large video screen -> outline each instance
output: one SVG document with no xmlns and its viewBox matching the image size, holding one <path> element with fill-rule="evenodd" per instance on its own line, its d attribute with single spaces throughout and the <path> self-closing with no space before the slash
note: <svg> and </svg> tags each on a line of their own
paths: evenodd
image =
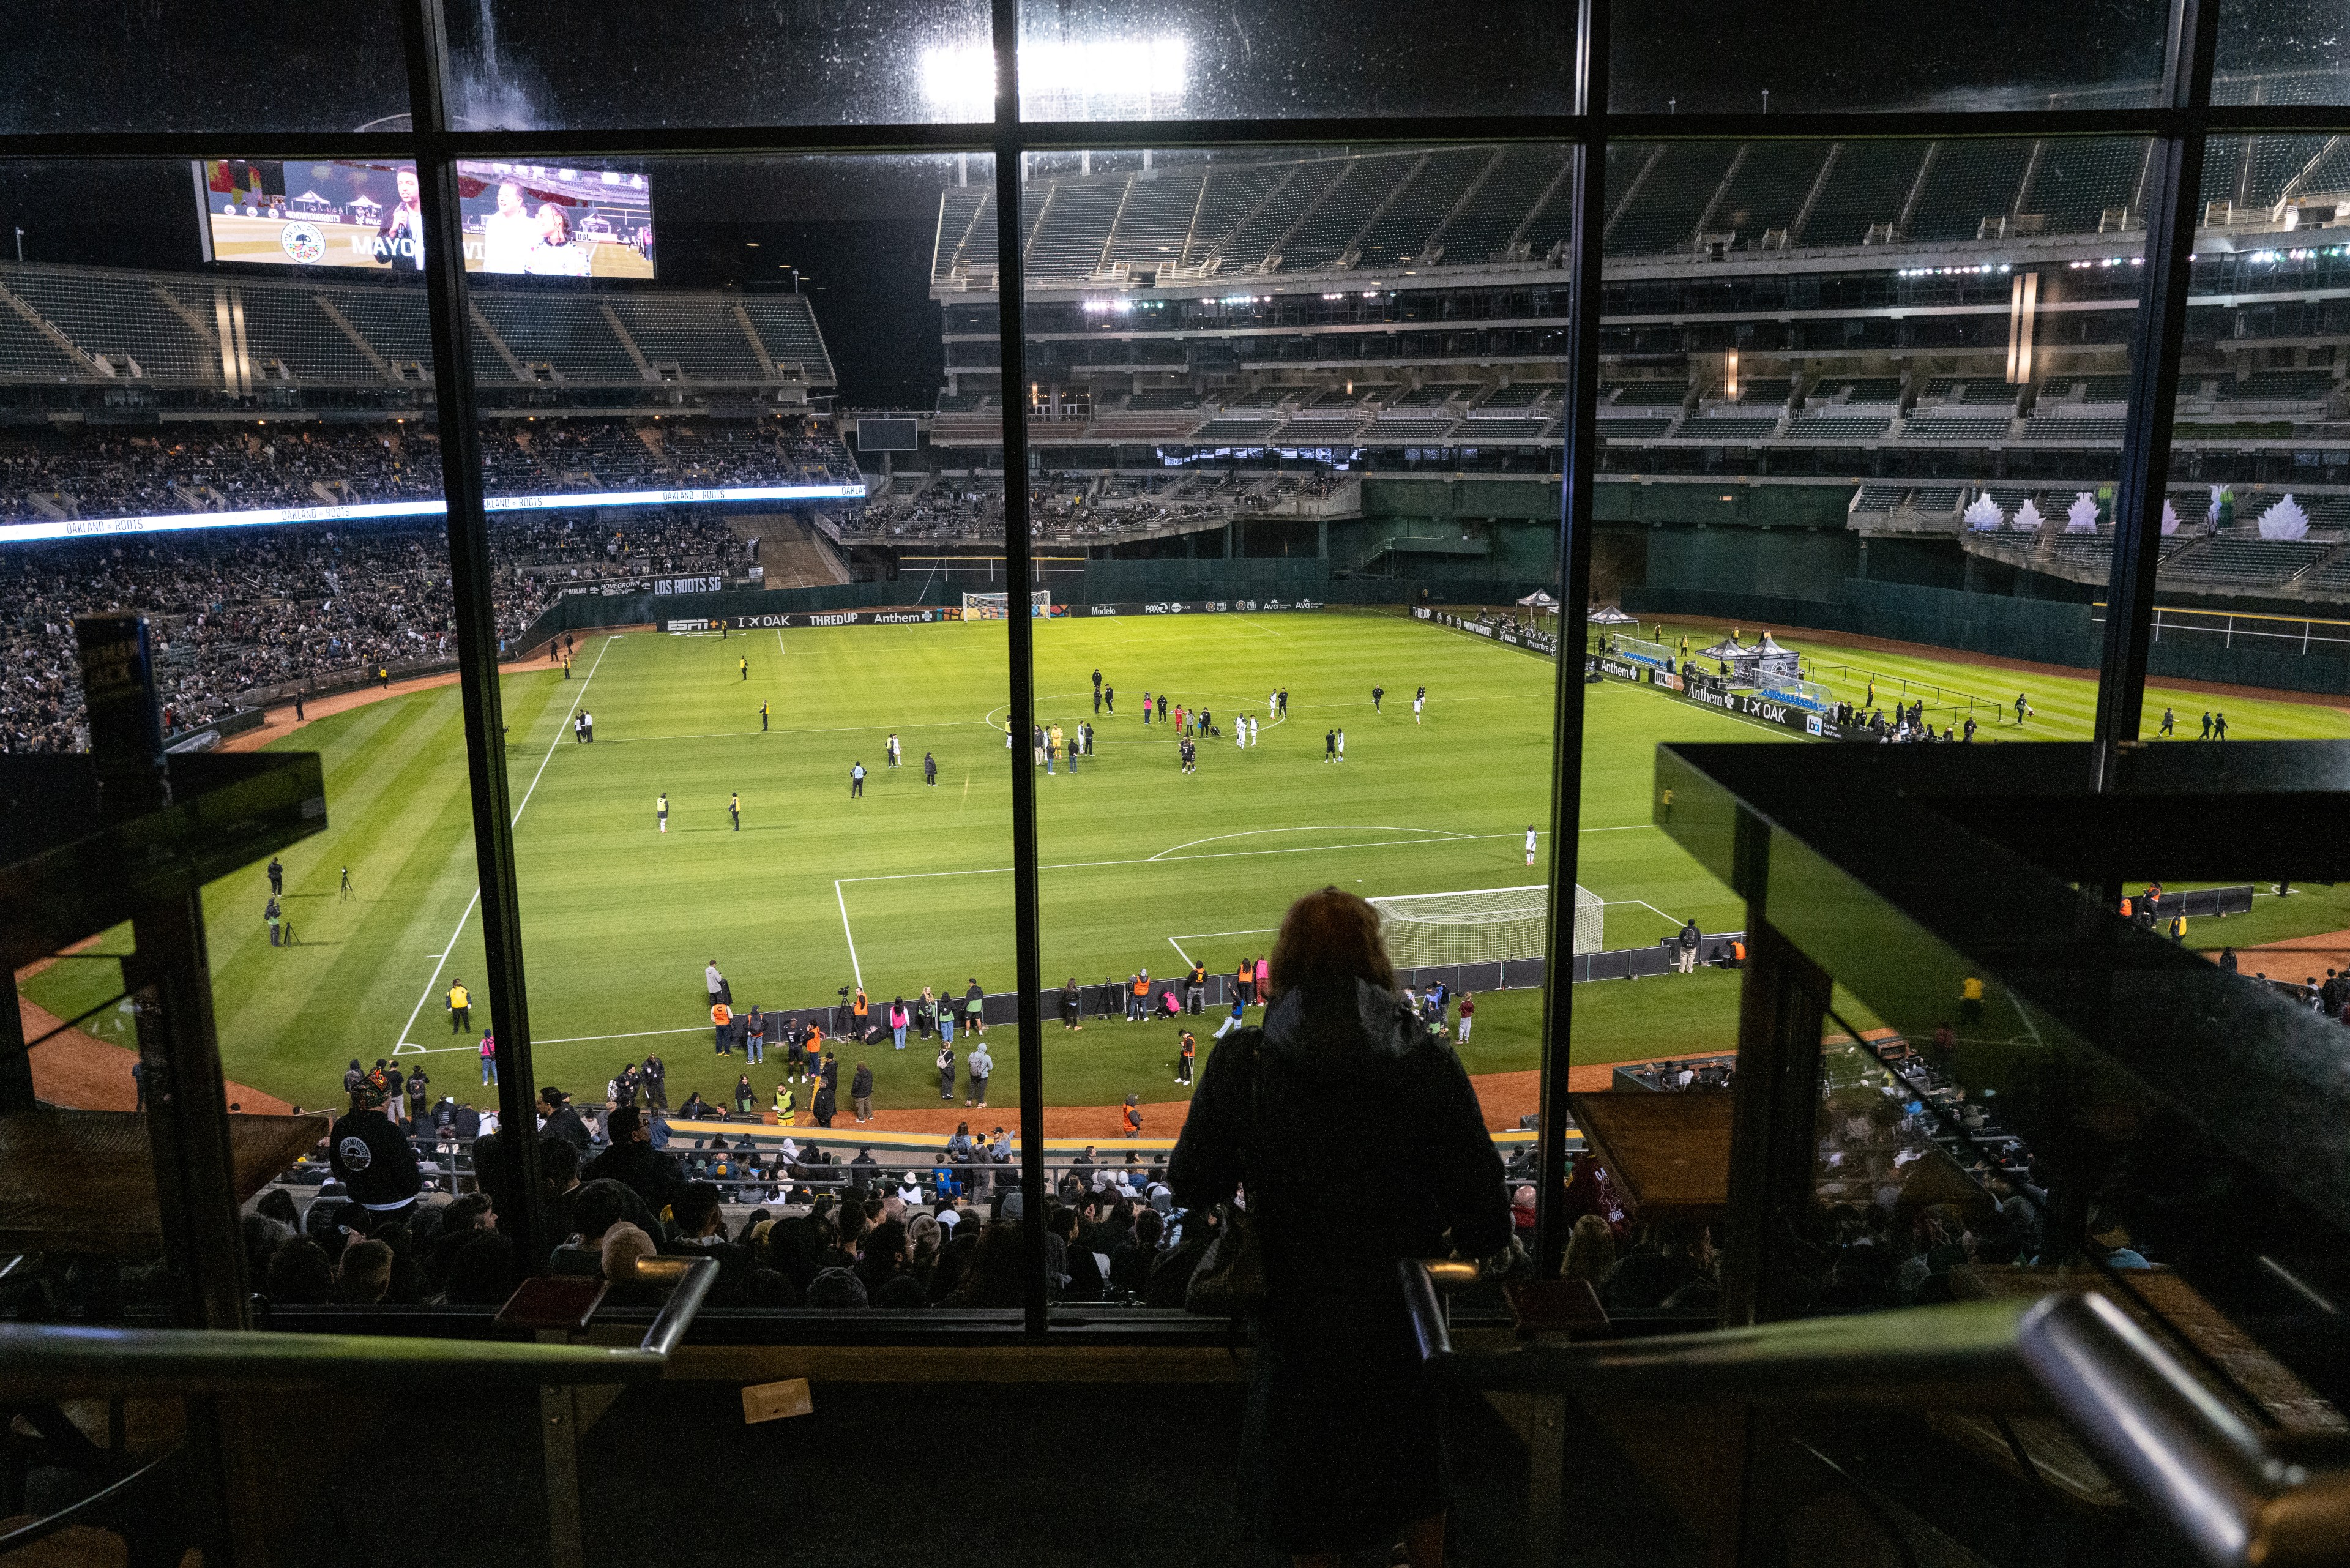
<svg viewBox="0 0 2350 1568">
<path fill-rule="evenodd" d="M 341 266 L 370 270 L 420 270 L 422 241 L 417 176 L 411 165 L 391 161 L 214 160 L 195 165 L 207 260 L 263 265 Z M 466 267 L 473 272 L 553 276 L 650 278 L 656 275 L 650 183 L 641 172 L 587 166 L 461 161 L 458 165 Z"/>
</svg>

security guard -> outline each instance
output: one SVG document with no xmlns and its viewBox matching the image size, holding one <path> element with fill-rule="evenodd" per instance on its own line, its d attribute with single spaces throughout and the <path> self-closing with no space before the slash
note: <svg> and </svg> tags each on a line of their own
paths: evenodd
<svg viewBox="0 0 2350 1568">
<path fill-rule="evenodd" d="M 452 1033 L 470 1032 L 470 994 L 460 980 L 452 982 L 447 996 L 447 1007 L 451 1014 Z"/>
</svg>

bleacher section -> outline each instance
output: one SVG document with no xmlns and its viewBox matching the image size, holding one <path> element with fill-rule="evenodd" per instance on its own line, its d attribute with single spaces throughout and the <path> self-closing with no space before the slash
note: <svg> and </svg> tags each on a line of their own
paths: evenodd
<svg viewBox="0 0 2350 1568">
<path fill-rule="evenodd" d="M 398 284 L 199 275 L 0 264 L 0 289 L 34 315 L 34 321 L 0 298 L 0 380 L 74 380 L 247 390 L 265 385 L 373 388 L 429 381 L 432 354 L 421 289 Z M 807 301 L 800 296 L 665 290 L 512 288 L 476 279 L 469 292 L 478 316 L 472 334 L 476 378 L 488 386 L 533 381 L 635 387 L 671 379 L 748 386 L 795 380 L 825 388 L 837 381 Z M 244 321 L 244 369 L 233 372 L 216 325 L 224 309 Z M 42 325 L 68 340 L 84 358 L 68 353 Z"/>
</svg>

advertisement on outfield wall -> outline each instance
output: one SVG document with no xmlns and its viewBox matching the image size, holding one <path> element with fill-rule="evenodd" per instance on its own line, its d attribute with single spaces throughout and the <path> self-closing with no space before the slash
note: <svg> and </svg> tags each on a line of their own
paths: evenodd
<svg viewBox="0 0 2350 1568">
<path fill-rule="evenodd" d="M 926 624 L 963 621 L 967 618 L 961 607 L 912 606 L 845 611 L 795 612 L 667 620 L 665 629 L 674 632 L 772 629 L 822 627 Z M 1055 616 L 1081 617 L 1318 611 L 1327 607 L 1321 601 L 1297 600 L 1160 601 L 1052 607 Z M 630 588 L 618 591 L 646 591 L 640 579 Z"/>
<path fill-rule="evenodd" d="M 1317 611 L 1326 607 L 1323 602 L 1302 598 L 1294 600 L 1170 600 L 1139 603 L 1090 604 L 1072 608 L 1071 613 L 1090 617 L 1133 615 L 1159 615 Z"/>
</svg>

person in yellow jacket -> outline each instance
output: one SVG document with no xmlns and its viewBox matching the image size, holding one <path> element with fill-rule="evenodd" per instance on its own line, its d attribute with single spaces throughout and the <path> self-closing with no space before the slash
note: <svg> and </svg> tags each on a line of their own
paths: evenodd
<svg viewBox="0 0 2350 1568">
<path fill-rule="evenodd" d="M 1963 978 L 1961 984 L 1960 1015 L 1961 1023 L 1975 1023 L 1981 1020 L 1983 1012 L 1984 985 L 1980 978 L 1970 975 Z"/>
<path fill-rule="evenodd" d="M 774 1106 L 777 1125 L 783 1127 L 795 1127 L 795 1097 L 788 1084 L 779 1083 L 775 1090 Z"/>
<path fill-rule="evenodd" d="M 452 1033 L 470 1032 L 470 993 L 461 981 L 453 981 L 447 997 L 447 1006 L 451 1015 Z"/>
</svg>

